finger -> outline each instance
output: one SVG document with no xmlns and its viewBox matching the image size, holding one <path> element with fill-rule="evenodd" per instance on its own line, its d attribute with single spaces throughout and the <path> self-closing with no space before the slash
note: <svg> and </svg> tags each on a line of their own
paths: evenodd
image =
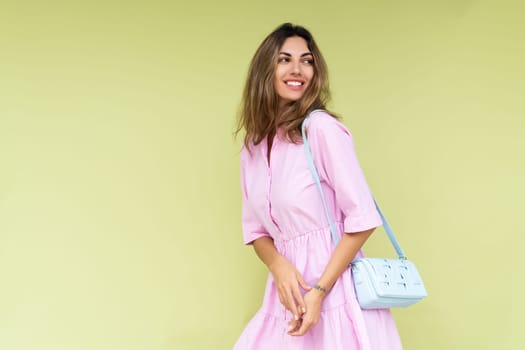
<svg viewBox="0 0 525 350">
<path fill-rule="evenodd" d="M 285 305 L 283 296 L 282 295 L 279 291 L 278 293 L 278 296 L 279 300 L 282 305 Z"/>
<path fill-rule="evenodd" d="M 297 287 L 293 289 L 292 288 L 292 293 L 297 305 L 299 310 L 298 310 L 301 315 L 305 313 L 306 311 L 305 303 L 302 295 L 300 292 L 298 287 Z"/>
<path fill-rule="evenodd" d="M 297 331 L 300 327 L 301 323 L 301 320 L 293 320 L 288 323 L 288 327 L 287 332 L 289 333 Z"/>
<path fill-rule="evenodd" d="M 293 309 L 290 302 L 289 298 L 288 298 L 284 288 L 278 292 L 280 302 L 285 308 L 287 310 L 293 313 Z"/>
<path fill-rule="evenodd" d="M 311 327 L 313 324 L 312 320 L 308 319 L 303 319 L 299 328 L 299 329 L 296 330 L 290 333 L 289 334 L 293 336 L 301 336 L 305 334 Z"/>
<path fill-rule="evenodd" d="M 299 284 L 304 290 L 308 291 L 312 289 L 313 288 L 306 283 L 301 275 L 298 275 L 298 280 Z"/>
<path fill-rule="evenodd" d="M 289 301 L 292 300 L 288 298 L 288 294 L 286 288 L 282 287 L 280 288 L 279 289 L 278 294 L 280 302 L 287 310 L 293 313 L 293 310 L 292 305 L 295 305 Z"/>
<path fill-rule="evenodd" d="M 292 294 L 292 291 L 288 291 L 286 299 L 287 299 L 287 307 L 292 314 L 294 315 L 294 319 L 297 320 L 299 320 L 300 316 L 296 305 L 295 300 Z"/>
</svg>

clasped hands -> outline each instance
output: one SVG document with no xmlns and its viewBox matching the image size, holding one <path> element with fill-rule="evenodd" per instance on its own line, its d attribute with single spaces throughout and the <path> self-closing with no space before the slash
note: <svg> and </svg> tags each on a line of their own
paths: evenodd
<svg viewBox="0 0 525 350">
<path fill-rule="evenodd" d="M 277 261 L 273 262 L 269 269 L 273 276 L 275 285 L 276 285 L 280 302 L 285 308 L 291 312 L 293 316 L 292 320 L 288 324 L 288 334 L 294 336 L 302 336 L 314 325 L 319 321 L 321 306 L 325 293 L 313 288 L 306 283 L 302 276 L 292 264 L 285 258 L 281 256 Z M 303 298 L 300 288 L 306 291 Z"/>
</svg>

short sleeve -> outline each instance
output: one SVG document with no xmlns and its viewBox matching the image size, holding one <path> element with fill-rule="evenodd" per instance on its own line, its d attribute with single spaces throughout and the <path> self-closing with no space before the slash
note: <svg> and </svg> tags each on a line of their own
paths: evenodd
<svg viewBox="0 0 525 350">
<path fill-rule="evenodd" d="M 334 190 L 337 207 L 342 211 L 344 218 L 344 232 L 349 233 L 363 231 L 380 226 L 382 222 L 355 152 L 353 138 L 351 134 L 345 126 L 327 113 L 323 111 L 313 113 L 307 123 L 307 135 L 314 161 L 322 181 L 324 181 Z"/>
<path fill-rule="evenodd" d="M 244 147 L 241 153 L 240 172 L 240 177 L 242 196 L 242 228 L 244 244 L 250 244 L 257 239 L 266 236 L 270 236 L 257 217 L 249 200 L 246 179 L 246 175 L 250 168 L 250 156 L 247 150 Z"/>
</svg>

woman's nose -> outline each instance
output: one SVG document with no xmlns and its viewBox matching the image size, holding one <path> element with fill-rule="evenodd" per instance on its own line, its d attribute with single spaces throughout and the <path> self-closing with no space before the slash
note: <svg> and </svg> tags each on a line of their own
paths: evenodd
<svg viewBox="0 0 525 350">
<path fill-rule="evenodd" d="M 292 73 L 296 74 L 300 74 L 301 72 L 301 70 L 299 62 L 293 62 L 292 65 L 291 69 Z"/>
</svg>

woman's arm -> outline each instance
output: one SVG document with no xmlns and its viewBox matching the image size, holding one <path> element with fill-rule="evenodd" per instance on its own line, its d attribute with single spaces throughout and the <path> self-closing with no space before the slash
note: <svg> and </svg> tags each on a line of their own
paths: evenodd
<svg viewBox="0 0 525 350">
<path fill-rule="evenodd" d="M 344 125 L 325 112 L 314 112 L 307 125 L 308 137 L 312 154 L 320 179 L 328 185 L 334 193 L 335 204 L 343 219 L 343 232 L 347 232 L 341 238 L 317 283 L 319 287 L 313 289 L 304 295 L 304 299 L 306 306 L 306 312 L 301 320 L 290 333 L 294 335 L 303 335 L 319 320 L 321 305 L 325 295 L 348 266 L 375 228 L 381 225 L 382 221 L 377 211 L 367 183 L 356 154 L 352 135 Z"/>
<path fill-rule="evenodd" d="M 371 229 L 365 231 L 347 234 L 343 234 L 339 243 L 336 247 L 323 273 L 319 279 L 317 285 L 320 289 L 312 288 L 304 297 L 304 301 L 306 305 L 306 310 L 300 323 L 295 324 L 295 328 L 289 332 L 290 335 L 299 336 L 304 335 L 319 320 L 321 304 L 326 294 L 332 287 L 354 258 L 358 251 L 363 245 L 375 229 Z"/>
<path fill-rule="evenodd" d="M 317 284 L 327 291 L 329 291 L 343 272 L 347 269 L 359 250 L 370 236 L 375 229 L 354 233 L 344 234 L 339 243 L 336 247 L 331 258 L 322 275 L 319 279 Z"/>
<path fill-rule="evenodd" d="M 290 262 L 276 250 L 273 240 L 269 237 L 262 237 L 255 240 L 253 244 L 256 253 L 260 259 L 267 267 L 272 274 L 278 291 L 280 302 L 293 314 L 296 321 L 300 319 L 301 315 L 306 311 L 306 306 L 299 288 L 300 287 L 307 291 L 312 288 L 307 285 L 302 276 Z"/>
</svg>

